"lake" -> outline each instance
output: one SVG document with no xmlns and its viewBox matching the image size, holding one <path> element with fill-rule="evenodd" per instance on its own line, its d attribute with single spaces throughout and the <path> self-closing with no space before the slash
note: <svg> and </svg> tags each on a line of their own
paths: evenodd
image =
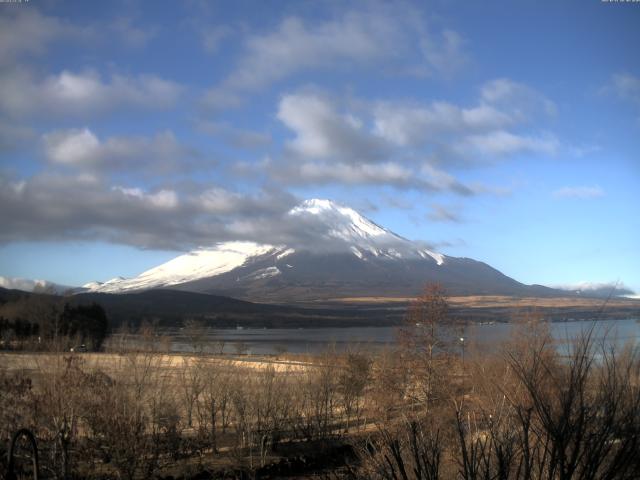
<svg viewBox="0 0 640 480">
<path fill-rule="evenodd" d="M 400 327 L 353 327 L 351 328 L 308 328 L 254 329 L 250 328 L 238 329 L 208 329 L 197 337 L 197 341 L 205 352 L 216 353 L 221 350 L 225 353 L 273 354 L 282 352 L 315 354 L 333 346 L 339 351 L 350 349 L 375 350 L 394 343 Z M 560 349 L 566 351 L 571 341 L 593 326 L 596 340 L 607 338 L 607 342 L 620 346 L 629 343 L 640 344 L 640 322 L 635 319 L 621 319 L 617 320 L 557 322 L 550 323 L 551 333 L 558 343 Z M 512 323 L 494 323 L 488 324 L 457 327 L 448 334 L 461 349 L 460 338 L 464 338 L 464 345 L 474 344 L 481 347 L 508 339 L 517 325 Z M 170 349 L 175 352 L 193 352 L 195 343 L 180 329 L 170 329 L 162 333 L 170 337 Z M 128 342 L 136 343 L 142 340 L 138 335 L 128 337 Z M 112 345 L 120 341 L 117 334 L 109 340 Z"/>
</svg>

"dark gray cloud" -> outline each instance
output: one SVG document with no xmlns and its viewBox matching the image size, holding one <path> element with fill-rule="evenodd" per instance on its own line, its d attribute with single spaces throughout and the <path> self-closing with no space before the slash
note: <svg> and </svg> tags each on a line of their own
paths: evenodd
<svg viewBox="0 0 640 480">
<path fill-rule="evenodd" d="M 274 233 L 284 214 L 297 203 L 298 199 L 288 194 L 266 189 L 254 194 L 241 194 L 217 187 L 196 191 L 192 188 L 182 192 L 167 188 L 148 191 L 133 187 L 110 186 L 98 178 L 87 174 L 70 176 L 66 175 L 43 174 L 24 181 L 4 176 L 0 178 L 0 200 L 3 206 L 0 217 L 3 227 L 0 233 L 0 243 L 24 240 L 81 239 L 99 239 L 146 248 L 188 249 L 221 241 L 242 239 L 263 242 L 279 241 L 287 236 L 286 232 L 274 238 Z"/>
<path fill-rule="evenodd" d="M 181 144 L 171 131 L 160 132 L 151 137 L 133 136 L 116 136 L 100 139 L 92 130 L 86 128 L 53 131 L 42 135 L 42 141 L 45 157 L 51 164 L 84 171 L 89 170 L 106 172 L 149 173 L 155 176 L 162 176 L 170 173 L 190 171 L 212 166 L 213 162 L 205 158 L 196 150 Z"/>
<path fill-rule="evenodd" d="M 80 24 L 52 15 L 42 13 L 35 4 L 6 7 L 0 10 L 0 65 L 14 65 L 18 62 L 43 55 L 51 46 L 57 43 L 72 42 L 77 43 L 81 42 L 93 46 L 100 46 L 117 44 L 136 49 L 143 48 L 154 38 L 158 31 L 158 27 L 144 26 L 135 17 L 123 15 L 104 21 L 100 19 L 93 22 Z"/>
<path fill-rule="evenodd" d="M 59 19 L 41 14 L 36 7 L 11 6 L 4 6 L 0 11 L 0 65 L 11 65 L 17 60 L 25 56 L 42 55 L 52 43 L 63 40 L 82 39 L 91 35 L 90 28 L 81 27 Z"/>
<path fill-rule="evenodd" d="M 326 215 L 300 213 L 292 214 L 291 210 L 301 202 L 299 198 L 276 189 L 265 188 L 253 193 L 243 193 L 226 189 L 222 186 L 190 185 L 182 190 L 165 187 L 148 190 L 124 186 L 110 186 L 98 178 L 87 174 L 71 176 L 65 175 L 43 174 L 27 180 L 15 180 L 5 175 L 0 178 L 0 200 L 3 206 L 0 217 L 3 228 L 0 232 L 0 244 L 18 241 L 61 240 L 101 240 L 144 248 L 186 250 L 211 246 L 218 242 L 234 240 L 252 241 L 263 244 L 284 245 L 299 249 L 331 250 L 344 248 L 344 239 L 330 237 L 328 233 L 334 220 L 344 222 L 344 217 L 327 220 Z M 390 237 L 388 247 L 394 247 L 400 240 Z"/>
<path fill-rule="evenodd" d="M 36 132 L 30 127 L 17 123 L 7 122 L 0 120 L 0 153 L 5 152 L 9 152 L 32 141 L 36 138 Z"/>
<path fill-rule="evenodd" d="M 94 115 L 119 108 L 159 110 L 173 107 L 183 92 L 183 87 L 175 82 L 155 75 L 143 74 L 133 76 L 118 74 L 113 74 L 105 78 L 94 70 L 85 70 L 77 72 L 67 70 L 41 78 L 25 67 L 18 66 L 6 69 L 0 73 L 0 81 L 2 85 L 0 92 L 0 112 L 11 117 L 24 117 L 35 116 L 39 118 L 54 117 L 69 117 Z"/>
</svg>

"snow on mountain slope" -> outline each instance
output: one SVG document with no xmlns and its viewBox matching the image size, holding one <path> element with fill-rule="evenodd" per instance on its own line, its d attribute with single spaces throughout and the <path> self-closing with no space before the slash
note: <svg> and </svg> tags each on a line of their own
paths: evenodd
<svg viewBox="0 0 640 480">
<path fill-rule="evenodd" d="M 314 248 L 327 247 L 332 251 L 349 252 L 363 262 L 373 259 L 385 260 L 420 259 L 434 261 L 438 265 L 445 263 L 445 256 L 426 249 L 415 243 L 401 237 L 367 219 L 352 209 L 327 200 L 313 199 L 305 201 L 288 212 L 288 217 L 294 227 L 302 230 L 309 228 L 318 233 L 315 245 L 308 245 L 308 250 L 312 252 Z M 295 254 L 297 249 L 282 245 L 278 246 L 239 241 L 220 243 L 211 248 L 192 251 L 130 279 L 115 278 L 104 283 L 95 282 L 85 285 L 85 289 L 89 291 L 111 293 L 123 293 L 182 284 L 221 275 L 260 259 L 271 258 L 276 262 L 287 256 Z M 274 266 L 255 271 L 243 279 L 264 279 L 280 275 L 281 271 Z"/>
<path fill-rule="evenodd" d="M 123 279 L 119 277 L 98 285 L 86 285 L 90 291 L 109 293 L 121 293 L 175 285 L 221 274 L 232 270 L 244 264 L 251 258 L 269 254 L 281 254 L 287 248 L 262 245 L 251 242 L 225 242 L 217 245 L 213 248 L 196 250 L 177 257 L 159 266 L 146 271 L 133 279 Z"/>
</svg>

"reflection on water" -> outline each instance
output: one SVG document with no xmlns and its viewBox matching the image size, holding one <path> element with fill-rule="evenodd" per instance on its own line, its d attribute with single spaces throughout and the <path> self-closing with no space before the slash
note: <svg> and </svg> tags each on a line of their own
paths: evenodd
<svg viewBox="0 0 640 480">
<path fill-rule="evenodd" d="M 284 352 L 297 353 L 318 353 L 333 345 L 339 352 L 351 348 L 374 350 L 395 342 L 400 327 L 351 327 L 353 328 L 245 329 L 208 329 L 196 338 L 189 338 L 181 329 L 170 329 L 162 332 L 172 340 L 167 345 L 173 352 L 190 352 L 194 350 L 194 345 L 209 353 L 235 353 L 272 354 Z M 640 343 L 640 322 L 635 319 L 622 319 L 618 320 L 561 322 L 550 324 L 551 333 L 558 342 L 561 351 L 567 351 L 572 340 L 594 326 L 594 339 L 599 340 L 606 337 L 607 342 L 620 346 L 630 343 L 636 344 Z M 464 337 L 466 345 L 476 344 L 481 347 L 508 339 L 516 324 L 496 323 L 495 324 L 475 325 L 457 328 L 450 332 L 451 337 L 457 340 Z M 127 336 L 127 343 L 134 345 L 143 341 L 138 335 Z M 113 346 L 123 339 L 115 334 L 108 342 Z"/>
</svg>

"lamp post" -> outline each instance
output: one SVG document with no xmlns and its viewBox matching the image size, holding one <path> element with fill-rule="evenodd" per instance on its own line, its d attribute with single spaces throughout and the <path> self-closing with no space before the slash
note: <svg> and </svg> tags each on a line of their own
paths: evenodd
<svg viewBox="0 0 640 480">
<path fill-rule="evenodd" d="M 462 366 L 464 370 L 464 362 L 465 344 L 465 339 L 464 337 L 460 337 L 461 352 Z"/>
</svg>

